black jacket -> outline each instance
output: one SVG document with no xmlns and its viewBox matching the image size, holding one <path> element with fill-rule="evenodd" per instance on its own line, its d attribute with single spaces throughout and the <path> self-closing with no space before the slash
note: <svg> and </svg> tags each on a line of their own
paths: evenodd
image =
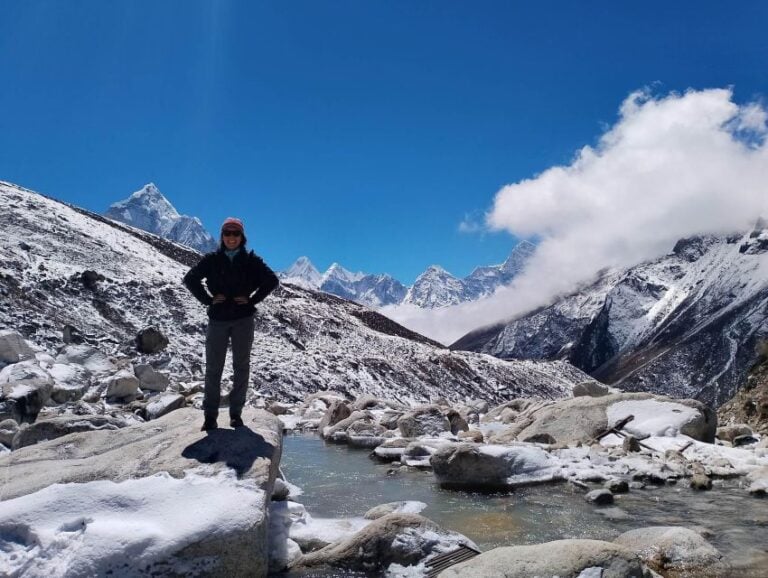
<svg viewBox="0 0 768 578">
<path fill-rule="evenodd" d="M 269 295 L 279 284 L 277 276 L 253 251 L 240 250 L 232 260 L 221 249 L 215 252 L 206 254 L 185 276 L 183 281 L 186 286 L 199 301 L 208 307 L 208 317 L 214 320 L 233 320 L 253 315 L 256 305 Z M 224 294 L 227 298 L 223 303 L 213 304 L 212 295 Z M 250 299 L 247 304 L 236 304 L 234 298 L 238 296 L 246 296 Z M 207 293 L 202 283 L 203 278 L 208 291 Z"/>
</svg>

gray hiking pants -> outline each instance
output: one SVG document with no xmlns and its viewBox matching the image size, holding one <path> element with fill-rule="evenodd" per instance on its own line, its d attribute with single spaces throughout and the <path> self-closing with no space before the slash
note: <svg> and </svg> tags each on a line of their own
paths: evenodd
<svg viewBox="0 0 768 578">
<path fill-rule="evenodd" d="M 206 417 L 217 417 L 221 393 L 221 378 L 224 367 L 228 345 L 231 339 L 233 368 L 233 386 L 230 396 L 230 416 L 240 416 L 245 400 L 247 387 L 249 379 L 250 357 L 254 335 L 254 318 L 253 315 L 231 321 L 209 320 L 206 337 L 206 364 L 204 398 L 203 407 Z"/>
</svg>

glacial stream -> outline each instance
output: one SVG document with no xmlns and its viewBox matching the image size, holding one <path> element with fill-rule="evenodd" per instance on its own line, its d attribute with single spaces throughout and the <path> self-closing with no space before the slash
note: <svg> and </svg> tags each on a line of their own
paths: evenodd
<svg viewBox="0 0 768 578">
<path fill-rule="evenodd" d="M 315 435 L 297 434 L 285 436 L 281 467 L 288 481 L 302 488 L 304 493 L 297 498 L 313 518 L 361 517 L 372 507 L 388 502 L 414 500 L 426 503 L 428 507 L 420 513 L 448 529 L 460 532 L 474 541 L 483 551 L 500 546 L 538 543 L 567 538 L 582 538 L 611 540 L 625 531 L 646 526 L 667 525 L 686 526 L 700 531 L 724 556 L 734 568 L 733 576 L 761 578 L 768 576 L 768 500 L 752 497 L 734 482 L 716 481 L 714 489 L 706 492 L 691 491 L 684 481 L 677 485 L 650 486 L 617 496 L 614 506 L 593 506 L 583 499 L 584 492 L 564 483 L 529 487 L 506 493 L 483 494 L 443 490 L 435 482 L 431 472 L 415 470 L 392 473 L 393 466 L 369 459 L 370 451 L 351 449 L 345 445 L 327 444 Z"/>
</svg>

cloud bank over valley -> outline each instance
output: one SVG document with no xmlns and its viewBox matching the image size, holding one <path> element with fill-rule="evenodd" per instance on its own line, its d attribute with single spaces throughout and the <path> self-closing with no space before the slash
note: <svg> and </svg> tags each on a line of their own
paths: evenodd
<svg viewBox="0 0 768 578">
<path fill-rule="evenodd" d="M 436 310 L 405 306 L 385 308 L 382 312 L 408 327 L 444 343 L 450 343 L 471 330 L 515 316 L 552 301 L 557 295 L 569 293 L 607 267 L 628 266 L 668 253 L 678 239 L 696 234 L 741 232 L 752 226 L 758 217 L 768 215 L 768 148 L 766 144 L 768 111 L 760 102 L 737 104 L 730 89 L 710 89 L 656 96 L 644 89 L 630 94 L 621 105 L 617 122 L 602 135 L 595 146 L 583 146 L 569 165 L 552 167 L 534 177 L 505 186 L 497 192 L 484 223 L 490 231 L 506 231 L 519 238 L 538 238 L 538 247 L 526 270 L 509 286 L 480 301 Z"/>
</svg>

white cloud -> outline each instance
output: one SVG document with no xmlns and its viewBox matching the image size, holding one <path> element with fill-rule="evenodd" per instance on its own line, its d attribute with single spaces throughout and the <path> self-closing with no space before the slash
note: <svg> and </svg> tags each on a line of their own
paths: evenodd
<svg viewBox="0 0 768 578">
<path fill-rule="evenodd" d="M 702 233 L 720 233 L 744 230 L 753 225 L 758 215 L 768 215 L 768 154 L 766 121 L 768 114 L 760 103 L 737 106 L 729 89 L 712 89 L 655 97 L 644 91 L 634 92 L 621 104 L 619 121 L 601 137 L 596 147 L 584 146 L 570 165 L 553 167 L 534 177 L 504 187 L 497 193 L 487 217 L 488 226 L 523 238 L 537 235 L 541 240 L 531 264 L 512 286 L 483 301 L 436 311 L 417 311 L 410 308 L 397 308 L 384 312 L 409 327 L 448 344 L 473 328 L 508 318 L 541 305 L 587 281 L 604 267 L 631 265 L 668 252 L 679 238 Z"/>
<path fill-rule="evenodd" d="M 462 233 L 472 234 L 486 231 L 482 221 L 478 214 L 466 214 L 464 218 L 460 223 L 457 230 Z"/>
</svg>

